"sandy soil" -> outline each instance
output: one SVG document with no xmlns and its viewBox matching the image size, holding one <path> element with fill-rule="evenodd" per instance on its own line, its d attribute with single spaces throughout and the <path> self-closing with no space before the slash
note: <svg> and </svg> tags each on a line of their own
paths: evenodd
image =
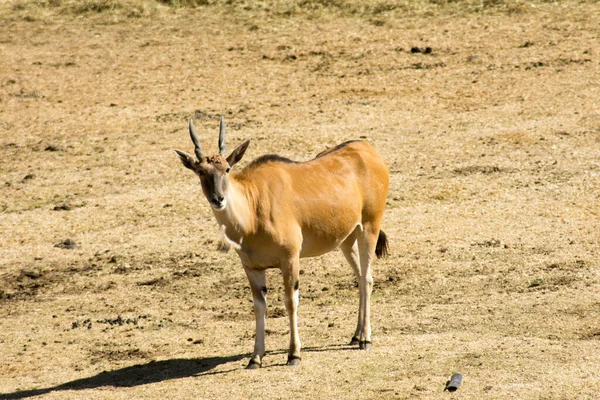
<svg viewBox="0 0 600 400">
<path fill-rule="evenodd" d="M 0 398 L 236 398 L 565 399 L 593 399 L 600 393 L 600 46 L 600 4 L 596 2 L 458 1 L 376 2 L 372 1 L 236 2 L 180 7 L 139 0 L 34 1 L 1 1 L 0 7 Z M 302 161 L 343 140 L 362 138 L 373 144 L 389 164 L 391 181 L 384 226 L 391 243 L 391 257 L 375 263 L 373 305 L 374 349 L 364 353 L 346 345 L 355 327 L 359 296 L 351 272 L 340 252 L 302 261 L 300 332 L 305 350 L 301 367 L 285 368 L 288 332 L 279 271 L 269 271 L 269 309 L 266 366 L 258 371 L 244 371 L 253 344 L 254 326 L 250 290 L 236 254 L 217 252 L 219 232 L 194 176 L 183 168 L 172 149 L 193 150 L 187 134 L 187 119 L 193 115 L 204 148 L 216 150 L 218 115 L 226 115 L 230 150 L 247 139 L 253 140 L 242 164 L 268 152 Z M 442 391 L 452 372 L 462 372 L 463 384 L 454 395 Z"/>
</svg>

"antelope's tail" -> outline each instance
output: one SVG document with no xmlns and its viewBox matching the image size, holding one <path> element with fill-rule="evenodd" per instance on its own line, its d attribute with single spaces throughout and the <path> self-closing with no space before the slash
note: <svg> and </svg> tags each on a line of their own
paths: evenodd
<svg viewBox="0 0 600 400">
<path fill-rule="evenodd" d="M 377 258 L 384 258 L 388 256 L 389 254 L 389 248 L 388 244 L 387 235 L 382 231 L 384 230 L 380 230 L 376 245 L 375 252 Z"/>
</svg>

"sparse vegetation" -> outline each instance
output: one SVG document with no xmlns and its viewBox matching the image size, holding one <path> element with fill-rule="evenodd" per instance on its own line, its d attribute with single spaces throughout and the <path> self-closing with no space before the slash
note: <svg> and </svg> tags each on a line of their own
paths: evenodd
<svg viewBox="0 0 600 400">
<path fill-rule="evenodd" d="M 0 398 L 351 398 L 439 399 L 443 396 L 479 399 L 592 399 L 600 392 L 598 341 L 600 334 L 600 158 L 600 93 L 596 83 L 600 74 L 600 6 L 598 2 L 393 0 L 301 1 L 15 0 L 0 2 L 0 262 Z M 244 372 L 254 335 L 251 295 L 237 256 L 216 251 L 220 236 L 195 178 L 182 169 L 173 148 L 191 150 L 186 121 L 193 115 L 202 144 L 215 150 L 218 115 L 227 117 L 230 148 L 252 139 L 243 163 L 268 152 L 303 161 L 344 140 L 361 138 L 372 143 L 389 164 L 391 183 L 383 227 L 390 240 L 392 257 L 375 263 L 372 313 L 374 349 L 366 354 L 345 347 L 356 325 L 357 289 L 341 253 L 302 261 L 300 327 L 305 352 L 302 366 L 296 369 L 284 367 L 288 330 L 279 272 L 269 273 L 266 367 L 253 373 Z M 445 382 L 457 370 L 465 379 L 456 394 L 442 394 Z"/>
<path fill-rule="evenodd" d="M 395 0 L 305 0 L 298 1 L 286 0 L 12 0 L 4 5 L 6 15 L 8 9 L 23 15 L 22 17 L 31 21 L 35 20 L 31 13 L 49 12 L 53 15 L 103 13 L 110 13 L 130 17 L 136 17 L 156 15 L 158 9 L 162 6 L 173 9 L 193 9 L 197 8 L 217 10 L 240 14 L 257 13 L 278 16 L 308 16 L 312 18 L 323 15 L 352 16 L 361 18 L 382 16 L 397 17 L 415 14 L 432 14 L 441 13 L 445 14 L 482 13 L 521 13 L 548 2 L 544 0 Z"/>
</svg>

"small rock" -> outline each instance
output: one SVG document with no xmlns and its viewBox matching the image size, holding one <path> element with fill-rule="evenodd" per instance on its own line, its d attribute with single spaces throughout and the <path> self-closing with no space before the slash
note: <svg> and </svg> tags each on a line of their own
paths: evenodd
<svg viewBox="0 0 600 400">
<path fill-rule="evenodd" d="M 36 279 L 40 278 L 42 274 L 40 272 L 31 270 L 21 270 L 21 276 L 30 278 L 31 279 Z"/>
<path fill-rule="evenodd" d="M 64 148 L 62 146 L 50 145 L 43 150 L 51 152 L 64 151 Z"/>
<path fill-rule="evenodd" d="M 410 51 L 412 52 L 410 53 L 416 53 L 431 54 L 432 52 L 432 48 L 430 47 L 421 48 L 419 47 L 412 47 Z"/>
<path fill-rule="evenodd" d="M 66 240 L 55 245 L 55 247 L 60 248 L 71 250 L 76 249 L 79 247 L 74 241 L 70 239 L 66 239 Z"/>
</svg>

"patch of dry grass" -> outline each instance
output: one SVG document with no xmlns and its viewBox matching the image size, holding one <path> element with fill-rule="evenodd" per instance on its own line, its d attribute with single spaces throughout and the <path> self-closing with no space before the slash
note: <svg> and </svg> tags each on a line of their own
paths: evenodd
<svg viewBox="0 0 600 400">
<path fill-rule="evenodd" d="M 489 399 L 594 398 L 600 389 L 597 348 L 599 311 L 600 116 L 598 112 L 600 63 L 594 44 L 600 34 L 597 2 L 352 1 L 241 2 L 64 1 L 10 1 L 1 3 L 0 58 L 0 285 L 0 397 L 87 398 L 233 398 L 299 396 L 310 398 L 440 398 L 444 383 L 455 370 L 465 376 L 460 392 L 446 396 Z M 185 123 L 193 115 L 204 147 L 215 150 L 219 114 L 226 116 L 230 149 L 247 139 L 253 139 L 243 164 L 262 154 L 275 152 L 302 161 L 343 140 L 363 138 L 374 144 L 390 166 L 391 182 L 384 228 L 391 242 L 392 257 L 376 262 L 373 304 L 374 350 L 367 354 L 345 347 L 355 325 L 358 297 L 351 272 L 340 253 L 302 261 L 300 328 L 305 354 L 300 368 L 284 368 L 288 336 L 279 271 L 269 272 L 269 309 L 266 368 L 252 372 L 243 370 L 254 339 L 252 308 L 247 281 L 235 255 L 216 252 L 218 231 L 194 177 L 182 168 L 172 149 L 191 149 Z M 78 245 L 72 250 L 56 246 L 69 238 Z M 430 53 L 410 51 L 413 47 L 433 49 Z"/>
<path fill-rule="evenodd" d="M 376 25 L 384 25 L 387 18 L 393 18 L 416 14 L 420 15 L 478 13 L 505 13 L 512 14 L 527 13 L 536 7 L 549 2 L 544 0 L 527 1 L 517 0 L 424 0 L 415 1 L 401 0 L 352 0 L 348 1 L 332 0 L 273 1 L 268 0 L 101 0 L 15 0 L 4 3 L 4 14 L 10 18 L 16 15 L 25 20 L 31 22 L 53 16 L 107 14 L 118 17 L 135 18 L 162 15 L 169 13 L 168 9 L 193 9 L 197 8 L 219 12 L 224 12 L 247 16 L 254 15 L 272 16 L 288 18 L 295 17 L 321 18 L 327 16 L 368 18 L 370 22 Z"/>
</svg>

